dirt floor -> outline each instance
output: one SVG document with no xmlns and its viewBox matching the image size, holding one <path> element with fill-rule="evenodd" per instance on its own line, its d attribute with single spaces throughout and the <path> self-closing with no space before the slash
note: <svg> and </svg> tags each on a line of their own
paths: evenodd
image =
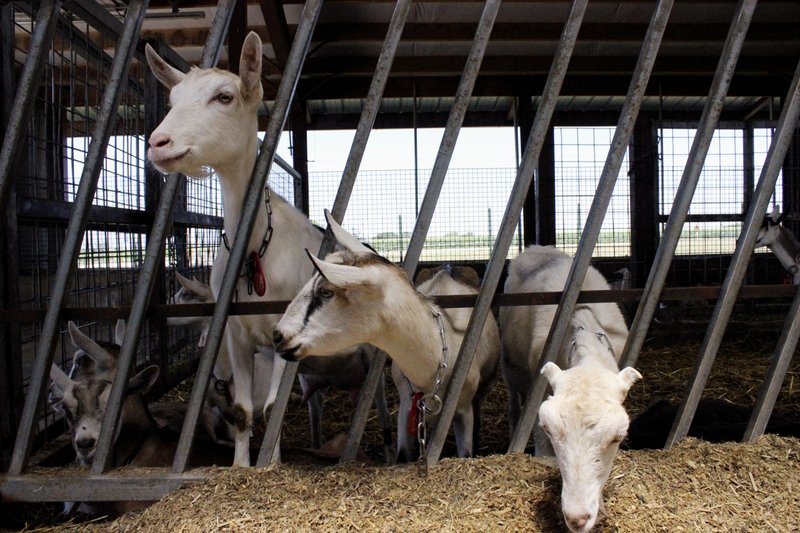
<svg viewBox="0 0 800 533">
<path fill-rule="evenodd" d="M 52 515 L 56 505 L 29 507 L 14 517 L 19 528 L 28 523 L 27 530 L 56 531 L 296 531 L 341 530 L 394 531 L 565 531 L 559 507 L 560 480 L 556 467 L 525 454 L 503 455 L 509 443 L 505 388 L 500 380 L 485 404 L 480 456 L 469 460 L 455 459 L 452 440 L 446 445 L 441 463 L 426 473 L 415 466 L 384 466 L 380 428 L 373 414 L 362 443 L 367 464 L 339 466 L 309 448 L 310 435 L 306 411 L 298 401 L 289 405 L 282 438 L 284 464 L 271 469 L 213 469 L 207 480 L 172 494 L 150 508 L 112 521 L 65 523 Z M 669 451 L 657 450 L 620 451 L 605 493 L 607 516 L 598 526 L 598 531 L 800 531 L 800 439 L 768 435 L 755 444 L 714 444 L 690 438 Z M 723 399 L 749 408 L 758 396 L 781 326 L 760 327 L 732 327 L 719 352 L 703 398 Z M 689 327 L 649 339 L 636 366 L 645 378 L 631 389 L 626 406 L 632 418 L 661 398 L 677 404 L 685 393 L 703 336 Z M 783 386 L 773 417 L 800 423 L 800 358 L 795 357 Z M 352 405 L 344 393 L 327 393 L 323 430 L 327 438 L 346 432 Z M 387 381 L 390 405 L 396 405 L 391 380 Z M 187 388 L 172 395 L 188 397 Z M 260 434 L 252 442 L 258 446 Z"/>
</svg>

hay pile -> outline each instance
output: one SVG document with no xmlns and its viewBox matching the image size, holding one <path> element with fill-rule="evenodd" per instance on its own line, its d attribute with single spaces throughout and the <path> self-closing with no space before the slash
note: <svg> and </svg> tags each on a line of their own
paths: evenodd
<svg viewBox="0 0 800 533">
<path fill-rule="evenodd" d="M 557 469 L 530 456 L 517 454 L 509 456 L 497 455 L 467 460 L 445 459 L 425 476 L 417 467 L 335 466 L 322 469 L 288 464 L 271 469 L 217 469 L 210 472 L 209 479 L 169 495 L 153 507 L 106 524 L 75 526 L 72 530 L 157 532 L 232 531 L 310 531 L 353 530 L 376 531 L 564 531 L 559 506 L 560 483 Z M 618 456 L 605 494 L 608 516 L 598 524 L 597 531 L 790 531 L 800 529 L 800 440 L 766 436 L 754 445 L 731 444 L 711 445 L 691 438 L 670 451 L 623 452 Z"/>
</svg>

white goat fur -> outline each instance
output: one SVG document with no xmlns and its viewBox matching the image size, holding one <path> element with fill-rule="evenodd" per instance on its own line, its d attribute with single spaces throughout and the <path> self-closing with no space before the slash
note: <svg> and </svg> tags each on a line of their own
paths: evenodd
<svg viewBox="0 0 800 533">
<path fill-rule="evenodd" d="M 800 244 L 791 230 L 780 224 L 781 215 L 779 210 L 776 206 L 771 213 L 767 214 L 756 238 L 755 247 L 767 246 L 774 254 L 788 274 L 791 275 L 793 284 L 800 285 Z"/>
<path fill-rule="evenodd" d="M 239 76 L 219 69 L 193 69 L 186 74 L 168 65 L 148 46 L 145 51 L 153 74 L 170 90 L 171 110 L 149 138 L 148 158 L 161 172 L 180 172 L 198 178 L 208 177 L 212 167 L 220 182 L 226 235 L 232 244 L 239 226 L 246 192 L 256 159 L 258 144 L 257 110 L 262 101 L 261 73 L 262 45 L 257 33 L 251 32 L 245 39 L 241 55 Z M 290 300 L 312 275 L 313 269 L 305 257 L 304 248 L 319 249 L 323 236 L 302 213 L 276 194 L 271 192 L 273 235 L 261 262 L 266 282 L 266 293 L 262 296 L 247 293 L 245 280 L 241 280 L 237 287 L 237 301 Z M 224 349 L 229 353 L 235 387 L 234 402 L 236 429 L 234 465 L 249 465 L 249 441 L 253 418 L 253 353 L 271 348 L 273 328 L 279 317 L 274 315 L 241 315 L 229 317 L 219 357 L 224 357 Z M 210 283 L 215 299 L 218 294 L 229 255 L 224 246 L 219 246 L 212 269 Z M 267 211 L 259 208 L 247 251 L 258 251 L 268 226 Z M 285 365 L 281 359 L 275 359 L 269 394 L 265 407 L 271 404 Z"/>
<path fill-rule="evenodd" d="M 539 305 L 535 306 L 502 306 L 499 315 L 503 352 L 501 368 L 509 390 L 511 432 L 516 427 L 522 406 L 535 378 L 535 374 L 556 310 L 557 305 Z M 521 254 L 510 262 L 504 292 L 512 293 L 562 291 L 565 286 L 572 259 L 555 248 L 535 245 L 529 247 Z M 605 331 L 617 356 L 621 355 L 628 333 L 623 316 L 615 303 L 592 303 L 587 306 L 581 305 L 573 316 L 572 327 L 582 326 L 593 331 Z M 609 284 L 595 268 L 589 267 L 583 285 L 583 290 L 609 290 Z M 569 333 L 562 349 L 560 360 L 565 361 L 571 337 Z"/>
<path fill-rule="evenodd" d="M 535 431 L 537 453 L 555 453 L 562 477 L 562 510 L 567 526 L 573 531 L 583 532 L 591 529 L 602 511 L 602 490 L 608 478 L 620 442 L 627 432 L 629 419 L 622 405 L 629 388 L 641 376 L 633 367 L 619 371 L 617 364 L 627 337 L 627 328 L 618 307 L 613 303 L 594 303 L 579 306 L 572 317 L 570 331 L 559 357 L 570 369 L 563 371 L 554 363 L 549 363 L 541 370 L 555 391 L 542 405 L 539 412 L 540 425 L 546 434 Z M 503 374 L 509 388 L 511 426 L 518 424 L 521 405 L 526 399 L 554 317 L 556 305 L 501 307 L 500 322 L 503 341 Z M 572 258 L 552 247 L 532 246 L 511 262 L 505 293 L 563 291 L 571 265 Z M 583 285 L 583 290 L 602 290 L 610 288 L 598 270 L 590 267 Z"/>
<path fill-rule="evenodd" d="M 313 448 L 317 449 L 322 445 L 321 424 L 323 405 L 321 390 L 330 386 L 350 391 L 352 396 L 357 396 L 371 363 L 374 348 L 361 344 L 336 357 L 328 358 L 310 358 L 305 361 L 298 376 L 308 408 Z M 204 407 L 204 415 L 207 410 L 220 415 L 216 417 L 204 417 L 202 421 L 210 434 L 215 435 L 221 432 L 220 439 L 234 440 L 235 430 L 232 420 L 233 414 L 228 398 L 233 395 L 232 371 L 229 357 L 218 357 Z M 215 303 L 211 287 L 195 279 L 189 279 L 176 272 L 176 277 L 181 287 L 173 296 L 172 304 Z M 256 380 L 253 388 L 254 416 L 261 416 L 270 392 L 270 380 Z M 254 376 L 271 376 L 273 371 L 274 350 L 270 349 L 255 353 Z M 384 383 L 381 379 L 375 398 L 375 406 L 385 434 L 390 430 L 390 418 L 386 401 Z M 200 346 L 204 345 L 210 320 L 207 316 L 192 317 L 171 317 L 167 319 L 169 325 L 195 325 L 201 328 Z M 221 394 L 215 385 L 218 379 L 224 381 L 229 394 Z"/>
<path fill-rule="evenodd" d="M 331 254 L 323 261 L 309 254 L 320 274 L 311 279 L 291 303 L 275 330 L 276 350 L 289 359 L 300 359 L 312 355 L 328 355 L 356 343 L 369 343 L 385 351 L 392 360 L 392 374 L 399 391 L 401 405 L 398 418 L 398 459 L 407 460 L 414 457 L 414 442 L 407 434 L 406 425 L 411 402 L 410 383 L 414 390 L 430 394 L 434 389 L 435 379 L 442 357 L 442 341 L 433 311 L 434 307 L 427 297 L 415 289 L 401 269 L 361 245 L 328 216 L 328 221 L 337 239 L 348 251 Z M 481 386 L 493 380 L 499 356 L 499 341 L 495 320 L 489 317 L 459 399 L 454 419 L 458 456 L 470 456 L 473 452 L 473 434 L 474 416 L 486 387 Z M 461 344 L 471 310 L 449 309 L 443 312 L 449 357 L 444 383 L 437 393 L 442 397 Z M 472 288 L 461 285 L 441 271 L 419 289 L 424 292 L 460 294 L 476 292 Z"/>
</svg>

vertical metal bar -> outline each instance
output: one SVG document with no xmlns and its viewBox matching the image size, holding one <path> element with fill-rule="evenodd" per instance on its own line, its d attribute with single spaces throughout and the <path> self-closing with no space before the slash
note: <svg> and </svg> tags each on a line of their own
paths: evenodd
<svg viewBox="0 0 800 533">
<path fill-rule="evenodd" d="M 662 0 L 658 5 L 652 17 L 631 82 L 600 179 L 567 281 L 539 362 L 538 371 L 546 362 L 556 361 L 566 334 L 600 231 L 629 142 L 669 16 L 673 4 L 673 0 Z M 520 420 L 511 439 L 510 451 L 523 451 L 528 441 L 547 387 L 547 382 L 536 372 L 537 377 L 525 403 Z"/>
<path fill-rule="evenodd" d="M 456 94 L 422 205 L 419 210 L 415 227 L 410 240 L 403 265 L 406 274 L 412 279 L 417 267 L 419 259 L 456 143 L 493 27 L 501 0 L 488 0 L 485 5 L 473 41 Z M 381 351 L 376 351 L 363 387 L 361 396 L 349 431 L 347 445 L 341 457 L 342 462 L 354 460 L 366 423 L 369 409 L 372 404 L 379 381 L 383 376 L 387 355 Z"/>
<path fill-rule="evenodd" d="M 11 171 L 22 140 L 27 132 L 29 119 L 32 112 L 37 92 L 37 86 L 42 75 L 46 58 L 49 52 L 63 0 L 43 0 L 39 8 L 31 37 L 31 43 L 13 102 L 0 153 L 0 210 L 4 210 L 13 181 Z"/>
<path fill-rule="evenodd" d="M 343 219 L 381 100 L 410 7 L 410 0 L 398 0 L 395 7 L 364 105 L 331 212 L 332 216 L 339 222 Z M 288 362 L 285 367 L 275 402 L 273 406 L 261 450 L 258 459 L 257 466 L 264 466 L 273 460 L 285 410 L 298 367 L 298 362 Z M 376 365 L 374 360 L 364 383 L 353 423 L 364 424 L 378 384 L 378 380 L 382 374 L 383 365 L 381 365 L 381 375 L 371 369 Z M 327 228 L 318 254 L 323 257 L 333 249 L 334 245 L 332 233 Z M 354 459 L 360 437 L 353 443 L 353 424 L 351 428 L 343 458 L 352 455 Z"/>
<path fill-rule="evenodd" d="M 321 10 L 322 0 L 308 0 L 301 14 L 286 69 L 279 85 L 274 105 L 248 187 L 238 230 L 234 240 L 210 324 L 206 345 L 201 358 L 184 425 L 173 465 L 173 472 L 181 472 L 185 470 L 191 448 L 195 430 L 208 383 L 221 342 L 233 293 L 237 283 L 248 241 L 253 228 L 257 211 L 262 202 L 264 185 L 274 158 L 278 142 L 287 118 L 290 106 L 311 41 L 312 35 Z"/>
<path fill-rule="evenodd" d="M 103 425 L 99 437 L 96 455 L 92 465 L 92 474 L 101 474 L 108 469 L 112 457 L 113 437 L 116 433 L 127 380 L 133 364 L 146 311 L 157 275 L 163 265 L 164 243 L 168 232 L 172 225 L 172 215 L 178 192 L 185 178 L 180 174 L 175 173 L 168 176 L 164 184 L 148 241 L 143 265 L 138 278 L 127 326 L 127 331 L 119 356 L 117 370 L 109 397 Z M 202 54 L 202 67 L 209 68 L 214 66 L 220 54 L 226 31 L 230 18 L 230 9 L 224 6 L 218 9 Z M 221 0 L 220 4 L 230 4 L 229 0 Z"/>
<path fill-rule="evenodd" d="M 492 298 L 495 292 L 523 205 L 548 131 L 552 117 L 587 5 L 587 0 L 575 0 L 563 30 L 545 86 L 544 92 L 523 155 L 523 161 L 512 188 L 504 216 L 496 238 L 493 252 L 487 268 L 471 319 L 454 367 L 444 401 L 444 406 L 432 436 L 426 460 L 429 466 L 437 462 L 453 417 L 457 398 L 467 374 L 483 325 L 490 310 Z"/>
<path fill-rule="evenodd" d="M 698 356 L 691 384 L 683 400 L 665 446 L 667 450 L 676 443 L 686 437 L 720 344 L 753 252 L 755 242 L 768 206 L 791 139 L 800 117 L 800 63 L 798 63 L 788 97 L 787 103 L 782 112 L 763 168 L 745 219 L 743 230 L 739 238 L 708 328 Z M 782 337 L 782 352 L 797 341 L 797 326 L 787 322 Z M 771 391 L 767 396 L 777 395 L 777 391 Z M 780 361 L 779 365 L 788 365 L 788 361 Z M 777 373 L 771 373 L 773 380 L 778 377 Z M 766 423 L 762 413 L 761 419 Z M 792 315 L 787 320 L 791 321 Z"/>
<path fill-rule="evenodd" d="M 723 107 L 724 102 L 757 0 L 740 0 L 735 17 L 732 22 L 712 83 L 708 96 L 678 189 L 668 221 L 658 247 L 654 261 L 654 266 L 651 270 L 629 334 L 621 360 L 622 366 L 633 366 L 636 362 L 657 306 L 683 227 L 700 174 Z"/>
<path fill-rule="evenodd" d="M 125 28 L 118 45 L 109 77 L 109 82 L 104 93 L 80 183 L 74 203 L 73 211 L 64 240 L 49 304 L 42 327 L 41 335 L 19 431 L 12 458 L 10 473 L 19 474 L 25 466 L 30 450 L 34 419 L 46 382 L 53 355 L 60 313 L 64 305 L 70 282 L 70 275 L 74 270 L 103 162 L 103 157 L 115 120 L 122 86 L 127 80 L 127 73 L 146 9 L 147 0 L 138 0 L 130 3 L 127 11 Z"/>
</svg>

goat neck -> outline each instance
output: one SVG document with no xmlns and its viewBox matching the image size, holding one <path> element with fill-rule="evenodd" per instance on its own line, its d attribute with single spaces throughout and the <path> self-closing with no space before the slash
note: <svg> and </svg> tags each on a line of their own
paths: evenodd
<svg viewBox="0 0 800 533">
<path fill-rule="evenodd" d="M 242 157 L 217 166 L 215 170 L 219 179 L 222 199 L 224 222 L 224 226 L 228 241 L 232 245 L 241 221 L 242 210 L 246 196 L 249 183 L 255 164 L 257 149 L 257 138 L 255 132 L 245 140 L 245 145 L 242 149 Z M 257 211 L 256 218 L 248 246 L 247 251 L 259 251 L 268 223 L 265 209 L 261 205 Z"/>
<path fill-rule="evenodd" d="M 389 311 L 379 318 L 384 325 L 382 339 L 375 339 L 374 344 L 386 352 L 415 388 L 424 392 L 430 392 L 434 389 L 437 371 L 442 361 L 443 355 L 442 337 L 439 330 L 439 325 L 434 314 L 434 309 L 438 310 L 409 285 L 406 290 L 394 292 L 386 296 L 387 304 L 383 307 Z M 443 314 L 443 321 L 449 346 L 455 345 L 449 340 L 451 334 L 449 324 Z"/>
</svg>

